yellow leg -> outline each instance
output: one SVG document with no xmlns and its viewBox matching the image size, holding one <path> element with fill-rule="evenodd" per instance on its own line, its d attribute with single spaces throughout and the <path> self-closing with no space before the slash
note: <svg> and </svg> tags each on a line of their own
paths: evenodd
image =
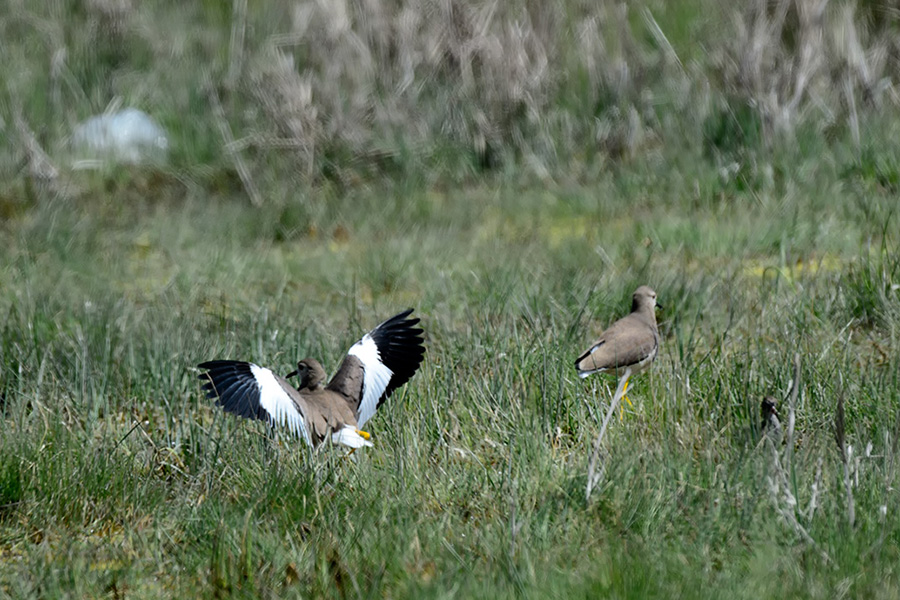
<svg viewBox="0 0 900 600">
<path fill-rule="evenodd" d="M 632 408 L 634 408 L 632 403 L 630 399 L 628 398 L 626 393 L 628 386 L 630 382 L 630 376 L 626 380 L 623 389 L 623 398 L 628 404 Z M 619 409 L 620 413 L 619 418 L 620 416 L 620 422 L 624 421 L 623 420 L 624 410 L 624 405 L 620 402 Z"/>
</svg>

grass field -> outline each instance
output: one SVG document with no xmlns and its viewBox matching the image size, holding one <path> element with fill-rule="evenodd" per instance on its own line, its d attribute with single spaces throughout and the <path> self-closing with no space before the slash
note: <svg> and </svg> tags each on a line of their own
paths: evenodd
<svg viewBox="0 0 900 600">
<path fill-rule="evenodd" d="M 326 4 L 284 4 L 277 10 L 240 1 L 230 4 L 13 3 L 0 24 L 9 52 L 3 66 L 0 218 L 0 596 L 13 598 L 430 597 L 896 598 L 900 593 L 900 497 L 896 492 L 900 436 L 900 155 L 893 75 L 896 25 L 872 4 L 810 20 L 810 2 L 779 4 L 769 13 L 721 14 L 708 2 L 647 4 L 624 14 L 613 5 L 512 3 L 507 9 L 454 0 L 457 16 L 372 3 L 329 14 L 331 38 L 297 24 L 324 18 Z M 405 307 L 414 307 L 428 338 L 423 368 L 367 425 L 376 445 L 347 459 L 339 448 L 317 452 L 258 423 L 222 415 L 201 393 L 195 364 L 214 358 L 247 359 L 287 373 L 302 356 L 317 356 L 331 371 L 360 334 Z M 585 500 L 589 455 L 616 382 L 600 375 L 579 381 L 572 363 L 597 332 L 628 310 L 633 289 L 646 282 L 659 293 L 662 348 L 652 371 L 633 378 L 629 406 L 603 439 L 601 485 Z M 173 137 L 168 165 L 68 169 L 63 132 L 115 99 L 155 113 Z M 791 443 L 775 446 L 761 440 L 759 401 L 771 393 L 787 426 L 794 354 L 801 360 Z M 732 61 L 762 21 L 781 23 L 765 56 L 744 56 L 764 78 L 743 78 Z M 310 70 L 268 60 L 274 36 L 292 33 L 319 41 L 292 51 Z M 435 14 L 472 31 L 485 37 L 475 45 L 435 34 L 444 24 Z M 771 111 L 768 84 L 804 92 Z M 813 27 L 823 28 L 821 64 L 806 63 Z M 394 26 L 359 17 L 379 5 Z M 47 178 L 36 147 L 43 147 L 58 173 Z M 227 147 L 220 133 L 223 118 L 240 142 Z M 448 65 L 426 54 L 429 35 Z M 378 111 L 355 101 L 381 93 Z M 633 36 L 616 35 L 615 19 L 630 25 Z M 596 67 L 587 50 L 620 66 Z M 520 48 L 519 64 L 494 50 Z M 464 49 L 476 68 L 458 66 Z"/>
</svg>

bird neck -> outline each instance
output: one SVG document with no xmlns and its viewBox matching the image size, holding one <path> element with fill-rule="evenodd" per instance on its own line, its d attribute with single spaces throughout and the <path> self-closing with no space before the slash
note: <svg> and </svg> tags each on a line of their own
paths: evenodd
<svg viewBox="0 0 900 600">
<path fill-rule="evenodd" d="M 656 324 L 655 307 L 635 302 L 633 306 L 632 313 L 642 321 L 655 328 Z"/>
<path fill-rule="evenodd" d="M 301 382 L 301 386 L 297 389 L 302 389 L 312 391 L 317 391 L 323 389 L 322 380 L 308 380 Z"/>
</svg>

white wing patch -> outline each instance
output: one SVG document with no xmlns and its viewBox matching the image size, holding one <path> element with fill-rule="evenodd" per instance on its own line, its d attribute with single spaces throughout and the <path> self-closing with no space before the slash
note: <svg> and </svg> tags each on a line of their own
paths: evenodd
<svg viewBox="0 0 900 600">
<path fill-rule="evenodd" d="M 364 372 L 363 395 L 359 406 L 358 427 L 362 428 L 366 422 L 373 416 L 377 408 L 378 402 L 388 385 L 394 372 L 381 362 L 381 358 L 376 343 L 370 335 L 366 334 L 362 339 L 352 346 L 348 353 L 358 358 L 362 364 Z"/>
<path fill-rule="evenodd" d="M 351 448 L 370 447 L 374 445 L 362 437 L 358 432 L 357 428 L 348 425 L 343 427 L 340 431 L 332 433 L 332 439 L 333 443 L 342 444 Z"/>
<path fill-rule="evenodd" d="M 260 398 L 260 405 L 269 415 L 273 425 L 282 426 L 298 437 L 303 438 L 309 446 L 313 445 L 303 417 L 292 400 L 275 378 L 272 372 L 268 369 L 251 364 L 250 369 L 259 386 Z"/>
</svg>

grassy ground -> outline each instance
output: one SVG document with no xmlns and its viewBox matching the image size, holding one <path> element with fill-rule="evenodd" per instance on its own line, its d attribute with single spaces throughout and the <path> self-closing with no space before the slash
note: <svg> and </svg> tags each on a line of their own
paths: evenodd
<svg viewBox="0 0 900 600">
<path fill-rule="evenodd" d="M 897 597 L 900 498 L 895 487 L 900 429 L 900 218 L 895 214 L 900 178 L 891 78 L 894 27 L 872 5 L 810 21 L 808 11 L 719 14 L 704 2 L 648 5 L 630 14 L 604 4 L 516 4 L 494 13 L 475 3 L 423 4 L 422 14 L 388 3 L 350 4 L 350 26 L 325 6 L 241 4 L 223 11 L 218 3 L 13 3 L 0 25 L 8 43 L 0 147 L 0 596 L 13 598 L 572 597 Z M 214 358 L 248 359 L 284 372 L 309 355 L 333 369 L 360 333 L 409 305 L 417 309 L 428 339 L 422 370 L 370 421 L 375 445 L 346 461 L 341 450 L 310 451 L 264 426 L 220 414 L 201 393 L 194 364 Z M 572 361 L 600 329 L 628 310 L 632 290 L 646 282 L 659 293 L 663 345 L 653 371 L 633 379 L 630 406 L 603 441 L 604 477 L 588 502 L 585 498 L 589 452 L 616 382 L 599 376 L 579 381 Z M 168 166 L 71 170 L 62 140 L 69 125 L 120 98 L 159 116 L 174 143 Z M 785 422 L 795 353 L 801 366 L 792 443 L 774 448 L 760 441 L 759 400 L 775 394 Z M 304 18 L 329 20 L 291 53 L 309 72 L 269 58 L 284 28 L 302 29 Z M 314 90 L 308 103 L 285 112 L 285 98 L 303 99 L 303 80 Z M 226 148 L 220 134 L 223 118 L 243 142 Z M 450 20 L 458 35 L 434 39 L 438 60 L 424 50 Z M 827 46 L 814 65 L 804 51 L 814 39 Z M 59 173 L 49 178 L 37 148 L 44 147 Z M 495 49 L 518 47 L 523 63 Z M 619 37 L 619 22 L 631 24 L 635 35 Z M 417 85 L 399 86 L 408 66 Z M 377 94 L 384 106 L 353 102 Z"/>
<path fill-rule="evenodd" d="M 862 210 L 849 195 L 802 192 L 772 203 L 723 199 L 699 211 L 687 191 L 656 203 L 648 199 L 667 171 L 624 186 L 533 191 L 499 184 L 450 193 L 380 190 L 333 198 L 306 198 L 304 207 L 253 210 L 240 203 L 187 195 L 174 202 L 134 199 L 132 205 L 47 201 L 3 228 L 2 280 L 3 458 L 0 466 L 2 591 L 12 597 L 233 595 L 250 597 L 580 595 L 721 597 L 866 595 L 890 597 L 896 587 L 897 496 L 893 489 L 898 394 L 898 256 L 891 221 L 871 220 L 894 200 L 875 197 Z M 255 424 L 219 415 L 201 395 L 192 365 L 213 357 L 241 357 L 285 371 L 302 355 L 320 356 L 331 368 L 362 331 L 406 305 L 417 307 L 428 335 L 428 355 L 422 370 L 371 423 L 377 446 L 347 462 L 328 450 L 311 457 L 306 449 Z M 615 424 L 605 444 L 606 478 L 589 503 L 584 500 L 588 452 L 609 396 L 609 380 L 578 381 L 571 362 L 596 331 L 627 309 L 631 290 L 646 281 L 659 290 L 664 347 L 652 373 L 634 380 L 634 408 Z M 803 358 L 793 459 L 783 458 L 796 506 L 788 505 L 769 449 L 758 444 L 758 404 L 764 394 L 786 395 L 795 351 Z M 836 404 L 843 398 L 854 479 L 855 525 L 849 525 L 841 459 L 833 434 Z M 803 539 L 778 511 L 794 513 L 816 544 Z M 808 507 L 819 469 L 817 509 Z"/>
</svg>

